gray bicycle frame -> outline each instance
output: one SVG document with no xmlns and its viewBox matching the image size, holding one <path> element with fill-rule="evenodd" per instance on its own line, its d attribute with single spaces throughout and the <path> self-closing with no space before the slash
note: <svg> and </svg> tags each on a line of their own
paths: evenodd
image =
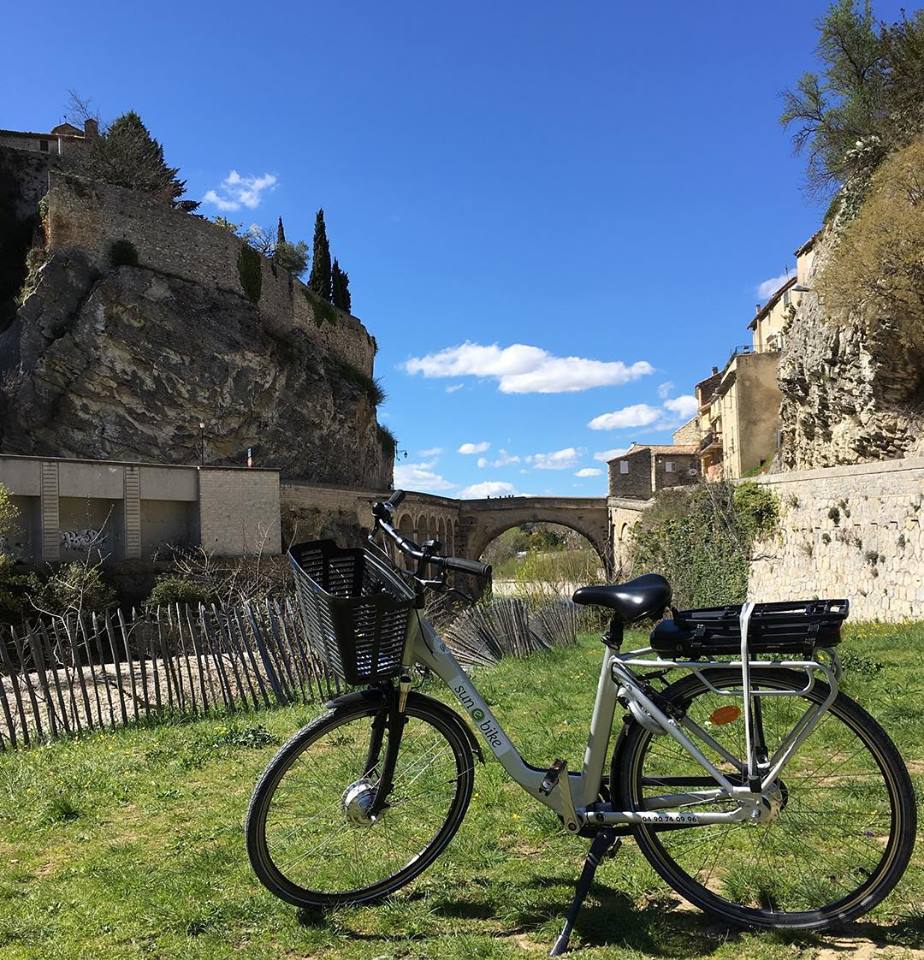
<svg viewBox="0 0 924 960">
<path fill-rule="evenodd" d="M 741 658 L 733 661 L 698 661 L 660 659 L 649 646 L 624 653 L 605 647 L 581 770 L 573 773 L 563 766 L 556 781 L 547 780 L 549 771 L 526 762 L 455 657 L 425 618 L 418 616 L 408 647 L 408 667 L 416 660 L 430 669 L 446 683 L 502 767 L 524 790 L 560 815 L 569 832 L 578 832 L 583 825 L 645 824 L 704 825 L 759 820 L 768 808 L 762 801 L 763 794 L 771 787 L 802 742 L 808 737 L 837 695 L 840 669 L 836 654 L 828 650 L 826 660 L 752 660 L 747 651 L 747 628 L 754 604 L 744 604 L 741 615 Z M 598 804 L 616 707 L 624 701 L 688 752 L 716 782 L 716 788 L 645 798 L 645 810 L 618 811 Z M 747 757 L 736 758 L 688 716 L 678 720 L 666 715 L 648 695 L 631 668 L 692 670 L 716 695 L 742 697 Z M 810 705 L 770 758 L 761 763 L 752 740 L 752 699 L 759 696 L 799 696 L 812 690 L 817 672 L 824 674 L 831 690 L 821 703 Z M 752 689 L 749 672 L 754 668 L 802 671 L 807 684 L 800 690 Z M 717 688 L 704 672 L 714 668 L 740 668 L 743 681 L 740 688 Z M 734 785 L 702 752 L 697 739 L 739 770 L 747 786 Z M 724 798 L 736 800 L 736 809 L 724 812 L 699 812 L 669 808 Z"/>
</svg>

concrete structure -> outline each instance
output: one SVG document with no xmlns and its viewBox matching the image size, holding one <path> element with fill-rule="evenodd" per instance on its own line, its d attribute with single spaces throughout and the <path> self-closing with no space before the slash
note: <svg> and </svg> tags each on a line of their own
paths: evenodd
<svg viewBox="0 0 924 960">
<path fill-rule="evenodd" d="M 279 473 L 274 470 L 160 465 L 128 462 L 54 459 L 0 454 L 0 483 L 9 490 L 20 514 L 20 526 L 1 545 L 5 551 L 23 560 L 55 562 L 101 555 L 109 561 L 150 559 L 169 546 L 201 546 L 217 556 L 280 552 Z"/>
<path fill-rule="evenodd" d="M 98 123 L 92 119 L 86 119 L 83 130 L 69 123 L 62 123 L 54 127 L 47 133 L 0 130 L 0 146 L 31 152 L 60 156 L 78 153 L 86 146 L 87 142 L 98 135 Z"/>
<path fill-rule="evenodd" d="M 692 444 L 652 445 L 633 444 L 625 454 L 609 461 L 609 497 L 648 500 L 660 489 L 694 483 L 699 479 L 699 465 L 696 446 Z"/>
<path fill-rule="evenodd" d="M 758 601 L 813 598 L 848 598 L 851 603 L 851 620 L 895 622 L 924 619 L 924 458 L 908 458 L 759 476 L 753 479 L 779 496 L 781 512 L 778 532 L 766 541 L 756 544 L 750 572 L 749 598 Z"/>
</svg>

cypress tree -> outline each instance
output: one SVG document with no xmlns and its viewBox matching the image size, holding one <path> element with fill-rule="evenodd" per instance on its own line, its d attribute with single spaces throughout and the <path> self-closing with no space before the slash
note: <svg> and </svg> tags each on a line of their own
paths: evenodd
<svg viewBox="0 0 924 960">
<path fill-rule="evenodd" d="M 330 251 L 324 218 L 323 208 L 317 212 L 313 242 L 313 256 L 309 284 L 310 289 L 323 299 L 332 302 L 331 274 L 331 262 Z"/>
<path fill-rule="evenodd" d="M 338 260 L 334 259 L 332 270 L 332 295 L 334 305 L 348 312 L 351 312 L 351 297 L 349 289 L 349 274 L 340 268 Z"/>
<path fill-rule="evenodd" d="M 277 249 L 286 243 L 286 240 L 283 223 L 281 216 L 278 219 L 276 246 Z"/>
</svg>

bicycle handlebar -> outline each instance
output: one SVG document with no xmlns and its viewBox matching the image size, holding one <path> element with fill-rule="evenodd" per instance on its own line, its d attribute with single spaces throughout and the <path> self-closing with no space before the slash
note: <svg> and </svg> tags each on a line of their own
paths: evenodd
<svg viewBox="0 0 924 960">
<path fill-rule="evenodd" d="M 403 536 L 391 524 L 393 510 L 402 503 L 406 496 L 405 491 L 397 490 L 385 501 L 374 503 L 372 511 L 378 525 L 404 554 L 442 569 L 447 569 L 487 579 L 491 574 L 491 566 L 480 562 L 458 557 L 447 557 L 428 553 L 413 541 Z"/>
</svg>

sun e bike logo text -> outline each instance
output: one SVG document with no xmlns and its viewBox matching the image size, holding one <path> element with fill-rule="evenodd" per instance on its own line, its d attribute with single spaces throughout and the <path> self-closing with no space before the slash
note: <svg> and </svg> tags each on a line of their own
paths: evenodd
<svg viewBox="0 0 924 960">
<path fill-rule="evenodd" d="M 463 684 L 459 683 L 455 686 L 454 691 L 457 695 L 460 703 L 470 714 L 489 745 L 495 752 L 499 752 L 506 748 L 506 739 L 501 733 L 493 719 L 485 719 L 486 715 L 483 709 L 476 706 L 476 702 Z"/>
</svg>

